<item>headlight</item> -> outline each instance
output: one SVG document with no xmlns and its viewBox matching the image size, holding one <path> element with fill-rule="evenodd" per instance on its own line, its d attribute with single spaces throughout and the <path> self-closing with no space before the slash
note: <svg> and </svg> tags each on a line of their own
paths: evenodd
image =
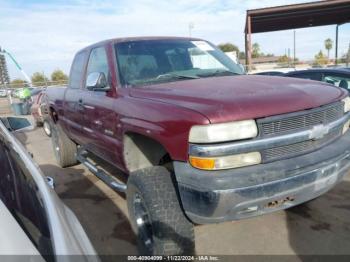
<svg viewBox="0 0 350 262">
<path fill-rule="evenodd" d="M 350 111 L 350 97 L 347 97 L 341 101 L 344 103 L 344 113 L 346 113 Z"/>
<path fill-rule="evenodd" d="M 209 158 L 205 158 L 190 156 L 189 159 L 190 162 L 193 167 L 204 170 L 215 170 L 235 168 L 253 165 L 261 163 L 261 154 L 258 152 L 252 152 L 248 153 L 240 154 L 235 155 Z"/>
<path fill-rule="evenodd" d="M 243 139 L 256 137 L 258 133 L 257 125 L 254 120 L 245 120 L 241 121 L 237 121 L 228 123 L 214 124 L 205 125 L 199 126 L 193 126 L 190 131 L 189 138 L 189 142 L 194 143 L 207 143 L 222 142 Z M 350 109 L 350 103 L 349 106 Z"/>
</svg>

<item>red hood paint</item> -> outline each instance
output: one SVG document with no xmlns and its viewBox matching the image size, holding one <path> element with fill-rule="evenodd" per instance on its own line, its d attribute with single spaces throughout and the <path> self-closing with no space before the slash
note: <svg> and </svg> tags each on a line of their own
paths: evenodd
<svg viewBox="0 0 350 262">
<path fill-rule="evenodd" d="M 339 100 L 346 96 L 346 92 L 336 87 L 320 82 L 291 78 L 248 75 L 237 76 L 217 77 L 179 81 L 137 88 L 130 88 L 130 95 L 134 97 L 155 100 L 175 105 L 196 111 L 206 116 L 211 123 L 217 123 L 237 120 L 254 119 L 275 115 L 299 111 L 313 108 L 328 104 Z"/>
</svg>

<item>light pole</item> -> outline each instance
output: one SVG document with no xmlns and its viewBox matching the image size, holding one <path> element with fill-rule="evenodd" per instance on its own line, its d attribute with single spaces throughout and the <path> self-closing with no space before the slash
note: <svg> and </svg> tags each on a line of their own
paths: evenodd
<svg viewBox="0 0 350 262">
<path fill-rule="evenodd" d="M 339 26 L 344 24 L 337 24 L 336 27 L 336 36 L 335 51 L 335 63 L 337 66 L 338 62 L 338 40 Z"/>
</svg>

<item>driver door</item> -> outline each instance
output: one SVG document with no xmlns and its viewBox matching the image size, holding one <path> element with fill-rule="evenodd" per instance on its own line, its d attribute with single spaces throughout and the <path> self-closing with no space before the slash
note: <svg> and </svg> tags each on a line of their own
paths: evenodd
<svg viewBox="0 0 350 262">
<path fill-rule="evenodd" d="M 113 109 L 114 104 L 116 100 L 112 91 L 112 86 L 108 91 L 94 90 L 86 89 L 86 83 L 83 92 L 83 106 L 84 110 L 82 131 L 87 139 L 85 142 L 86 149 L 107 161 L 115 164 L 117 160 L 116 156 L 117 148 L 120 146 L 116 137 L 116 129 L 117 115 Z M 105 47 L 102 46 L 92 49 L 89 57 L 85 81 L 91 73 L 103 73 L 106 77 L 108 84 L 111 85 L 110 81 L 108 81 L 110 74 L 107 55 Z"/>
</svg>

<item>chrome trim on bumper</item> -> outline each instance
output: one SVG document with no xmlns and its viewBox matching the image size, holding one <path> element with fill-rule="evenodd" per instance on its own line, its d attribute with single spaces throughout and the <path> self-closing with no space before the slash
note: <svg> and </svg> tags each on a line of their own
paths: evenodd
<svg viewBox="0 0 350 262">
<path fill-rule="evenodd" d="M 350 118 L 350 112 L 339 119 L 333 122 L 326 125 L 322 125 L 316 126 L 312 129 L 301 131 L 295 133 L 284 135 L 268 138 L 259 139 L 255 139 L 247 141 L 237 142 L 224 143 L 220 144 L 189 144 L 189 154 L 192 156 L 206 157 L 221 156 L 230 155 L 247 152 L 258 151 L 266 149 L 275 147 L 282 146 L 305 141 L 313 139 L 318 139 L 332 131 L 342 127 Z"/>
</svg>

